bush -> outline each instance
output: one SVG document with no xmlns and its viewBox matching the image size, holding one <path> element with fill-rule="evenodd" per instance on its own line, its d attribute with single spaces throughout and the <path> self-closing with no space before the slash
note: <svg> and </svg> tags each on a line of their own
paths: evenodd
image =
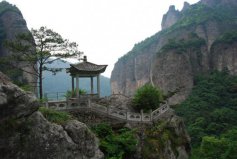
<svg viewBox="0 0 237 159">
<path fill-rule="evenodd" d="M 76 97 L 76 91 L 77 90 L 73 91 L 68 90 L 64 96 L 67 98 Z M 87 93 L 86 90 L 82 89 L 79 89 L 79 95 L 85 95 Z"/>
<path fill-rule="evenodd" d="M 71 118 L 73 117 L 69 114 L 65 112 L 62 112 L 51 109 L 44 107 L 40 107 L 39 110 L 44 116 L 48 121 L 53 122 L 59 124 L 63 124 L 69 120 L 73 119 Z"/>
<path fill-rule="evenodd" d="M 92 127 L 93 132 L 95 132 L 99 138 L 100 140 L 100 148 L 103 152 L 105 155 L 105 159 L 120 159 L 125 158 L 136 151 L 136 146 L 138 142 L 134 134 L 134 131 L 124 128 L 120 129 L 116 131 L 112 130 L 111 126 L 105 123 L 102 123 Z"/>
<path fill-rule="evenodd" d="M 147 84 L 137 90 L 133 99 L 133 105 L 134 109 L 138 111 L 143 110 L 146 112 L 147 112 L 152 109 L 153 110 L 154 110 L 159 107 L 159 105 L 163 98 L 161 91 L 157 88 L 152 86 L 153 85 Z"/>
</svg>

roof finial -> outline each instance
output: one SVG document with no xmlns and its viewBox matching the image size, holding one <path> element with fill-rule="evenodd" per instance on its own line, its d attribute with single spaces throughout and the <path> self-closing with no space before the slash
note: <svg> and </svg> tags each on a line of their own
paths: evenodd
<svg viewBox="0 0 237 159">
<path fill-rule="evenodd" d="M 87 62 L 87 56 L 83 56 L 83 62 Z"/>
</svg>

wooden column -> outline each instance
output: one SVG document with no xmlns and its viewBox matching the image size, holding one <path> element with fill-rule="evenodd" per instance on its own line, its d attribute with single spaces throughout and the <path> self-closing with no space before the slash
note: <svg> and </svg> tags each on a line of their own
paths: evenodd
<svg viewBox="0 0 237 159">
<path fill-rule="evenodd" d="M 98 96 L 100 99 L 100 75 L 98 75 L 97 78 L 97 90 Z"/>
<path fill-rule="evenodd" d="M 93 77 L 91 77 L 91 94 L 95 94 L 94 93 L 93 80 Z"/>
<path fill-rule="evenodd" d="M 71 77 L 72 81 L 72 92 L 73 94 L 75 89 L 74 84 L 74 77 L 73 76 Z"/>
<path fill-rule="evenodd" d="M 79 98 L 79 78 L 77 74 L 76 79 L 76 97 Z"/>
</svg>

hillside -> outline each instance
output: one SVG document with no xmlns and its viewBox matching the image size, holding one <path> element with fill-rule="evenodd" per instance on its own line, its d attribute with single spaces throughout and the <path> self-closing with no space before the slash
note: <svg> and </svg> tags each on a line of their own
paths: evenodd
<svg viewBox="0 0 237 159">
<path fill-rule="evenodd" d="M 49 65 L 48 66 L 48 67 L 57 68 L 64 68 L 61 72 L 59 72 L 55 75 L 54 76 L 51 72 L 45 71 L 44 70 L 43 88 L 44 92 L 50 94 L 48 95 L 55 99 L 56 95 L 55 92 L 64 92 L 59 94 L 62 95 L 63 95 L 69 90 L 71 90 L 71 77 L 68 73 L 67 75 L 65 68 L 68 68 L 70 67 L 70 63 L 66 62 L 65 63 L 59 60 L 58 60 L 53 63 Z M 102 76 L 101 77 L 100 81 L 101 83 L 101 96 L 110 96 L 111 92 L 110 87 L 110 79 L 106 77 Z M 80 88 L 84 89 L 88 92 L 90 92 L 90 79 L 88 78 L 84 78 L 80 79 Z M 96 86 L 96 78 L 94 81 L 94 85 Z"/>
<path fill-rule="evenodd" d="M 192 145 L 192 158 L 213 159 L 211 158 L 220 159 L 233 159 L 237 157 L 237 150 L 236 152 L 237 140 L 236 136 L 237 134 L 237 122 L 236 124 L 237 116 L 237 76 L 232 76 L 227 73 L 229 72 L 214 72 L 209 75 L 201 75 L 195 78 L 195 84 L 191 94 L 187 99 L 178 106 L 175 107 L 176 111 L 179 116 L 183 117 L 189 133 L 191 137 Z"/>
<path fill-rule="evenodd" d="M 136 89 L 144 84 L 149 83 L 161 88 L 165 93 L 172 92 L 177 92 L 170 100 L 173 105 L 184 100 L 190 93 L 194 83 L 194 77 L 201 73 L 207 73 L 212 70 L 220 70 L 228 69 L 231 74 L 237 74 L 237 61 L 236 51 L 237 43 L 235 38 L 237 25 L 237 1 L 231 0 L 202 0 L 199 2 L 192 5 L 185 3 L 183 9 L 180 11 L 176 10 L 174 6 L 170 7 L 168 12 L 163 16 L 162 27 L 163 29 L 159 32 L 139 43 L 134 46 L 134 48 L 118 60 L 113 70 L 111 77 L 111 83 L 112 91 L 116 93 L 121 92 L 127 95 L 133 95 Z"/>
</svg>

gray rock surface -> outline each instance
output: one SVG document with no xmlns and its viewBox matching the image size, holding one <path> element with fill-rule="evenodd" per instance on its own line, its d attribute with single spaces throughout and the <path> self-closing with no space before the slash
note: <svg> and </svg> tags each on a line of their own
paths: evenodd
<svg viewBox="0 0 237 159">
<path fill-rule="evenodd" d="M 39 104 L 34 96 L 30 93 L 25 92 L 17 87 L 16 85 L 12 84 L 6 76 L 0 72 L 0 121 L 1 125 L 0 130 L 0 158 L 7 159 L 18 158 L 53 159 L 57 158 L 80 159 L 103 159 L 103 153 L 99 149 L 99 145 L 98 140 L 94 134 L 90 131 L 86 125 L 78 121 L 74 120 L 69 121 L 62 125 L 60 125 L 47 121 L 43 115 L 38 111 Z"/>
<path fill-rule="evenodd" d="M 179 19 L 180 17 L 180 12 L 174 8 L 176 7 L 172 5 L 171 7 L 170 5 L 168 12 L 164 15 L 163 16 L 162 22 L 161 27 L 162 25 L 162 29 L 165 29 L 171 26 L 176 23 Z"/>
</svg>

